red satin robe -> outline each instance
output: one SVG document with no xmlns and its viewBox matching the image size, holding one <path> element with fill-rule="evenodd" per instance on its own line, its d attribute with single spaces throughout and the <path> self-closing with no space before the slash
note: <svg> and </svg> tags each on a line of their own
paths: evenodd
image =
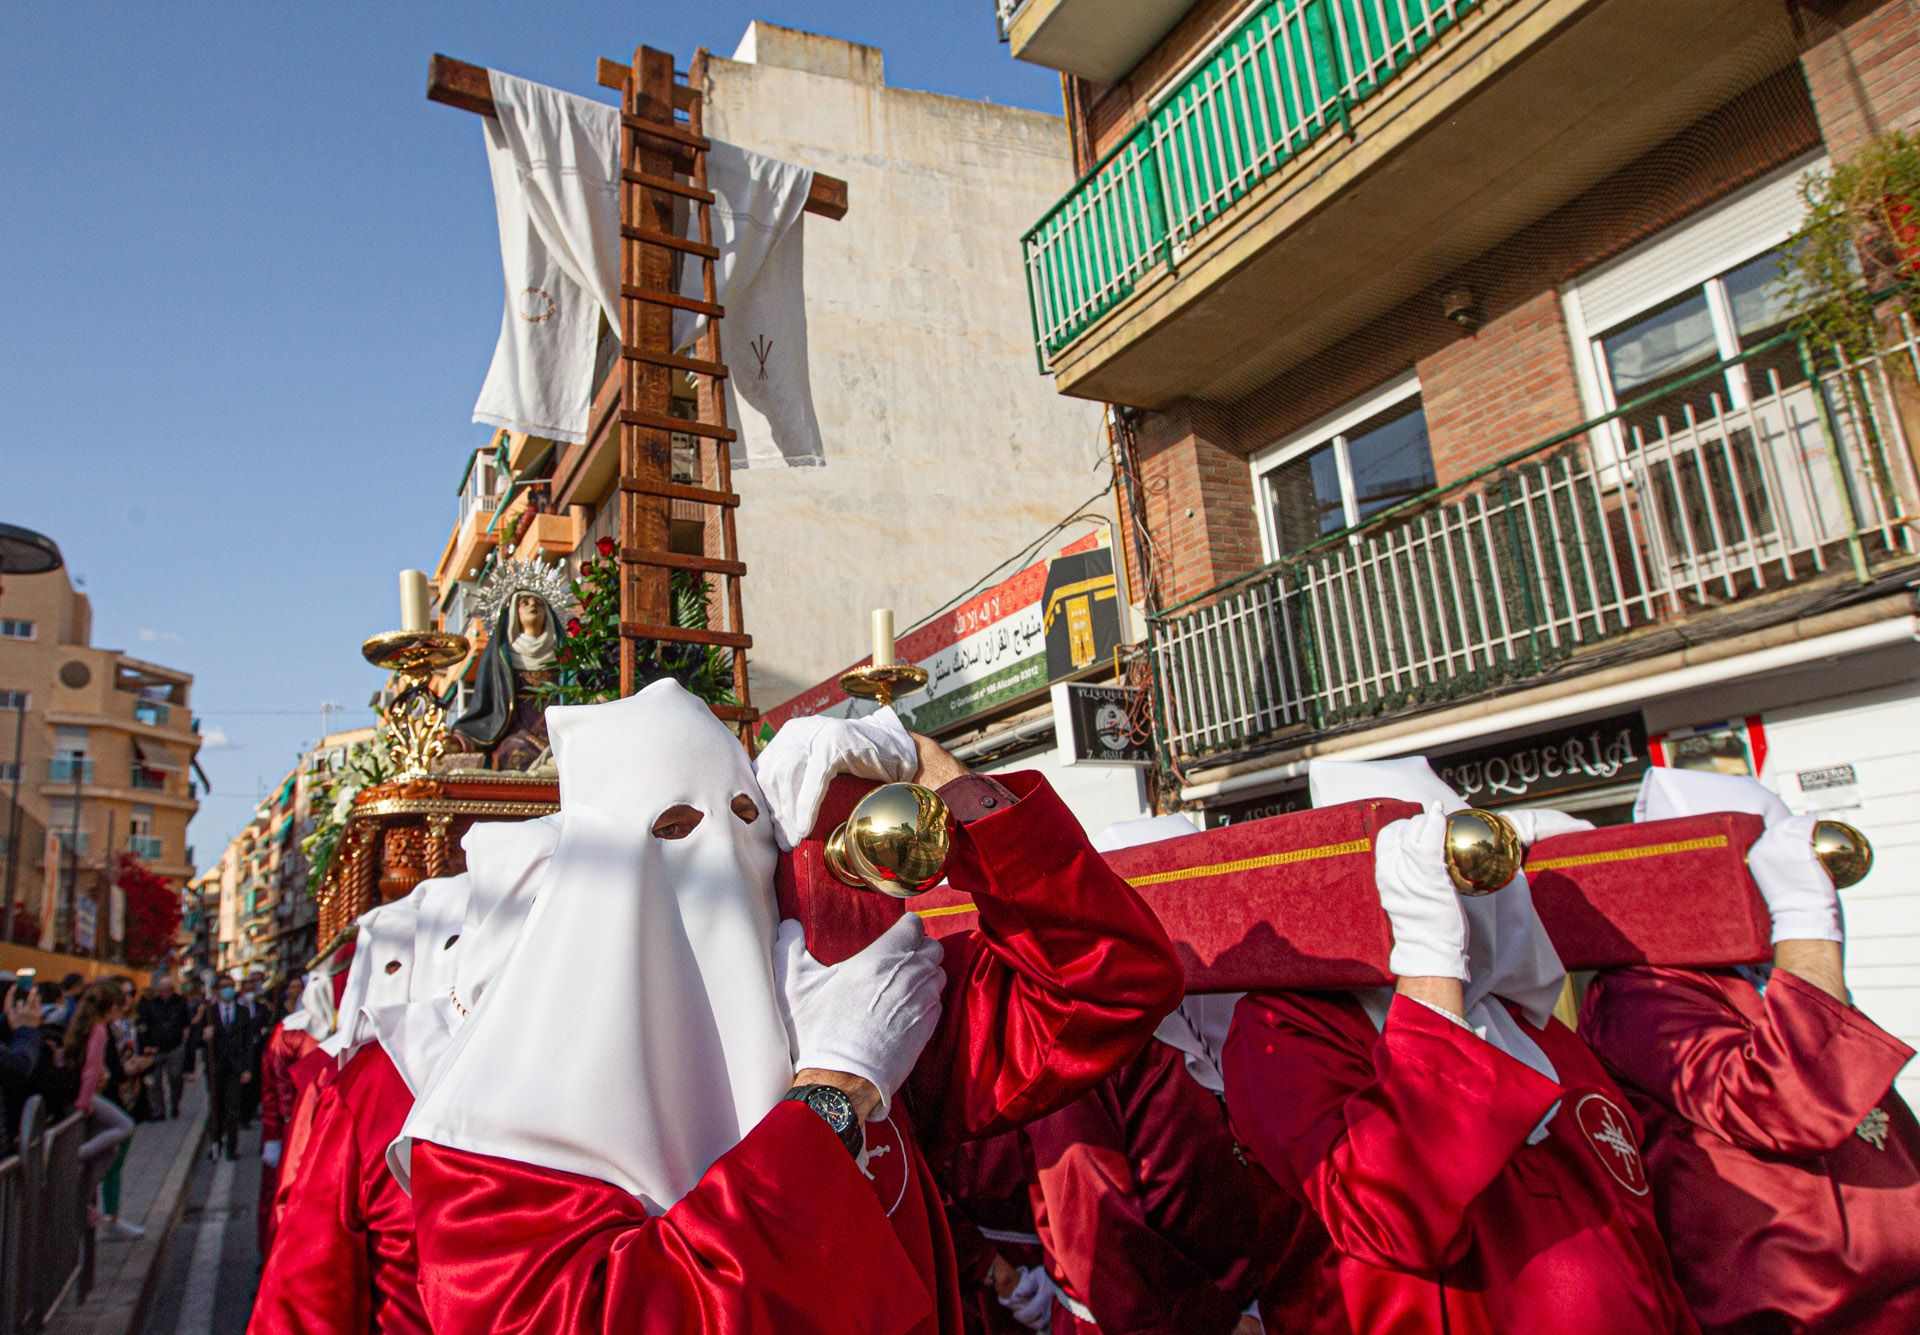
<svg viewBox="0 0 1920 1335">
<path fill-rule="evenodd" d="M 1187 1074 L 1181 1052 L 1154 1040 L 1139 1055 L 1071 1104 L 1026 1126 L 1021 1133 L 1032 1157 L 1034 1214 L 1052 1275 L 1064 1293 L 1093 1314 L 1095 1325 L 1063 1305 L 1055 1306 L 1054 1335 L 1166 1335 L 1230 1335 L 1274 1266 L 1268 1251 L 1296 1209 L 1239 1160 L 1220 1100 Z"/>
<path fill-rule="evenodd" d="M 283 1023 L 273 1031 L 262 1059 L 261 1085 L 261 1137 L 263 1143 L 277 1141 L 282 1142 L 282 1161 L 284 1165 L 285 1134 L 300 1093 L 292 1070 L 300 1059 L 317 1048 L 318 1040 L 304 1031 L 290 1029 Z M 259 1252 L 264 1256 L 271 1248 L 276 1213 L 275 1206 L 280 1168 L 262 1163 L 257 1203 L 257 1235 Z"/>
<path fill-rule="evenodd" d="M 299 1179 L 319 1102 L 338 1076 L 336 1059 L 317 1047 L 294 1064 L 292 1073 L 296 1091 L 292 1113 L 284 1132 L 282 1161 L 278 1171 L 274 1206 L 275 1232 L 284 1215 L 292 1187 Z"/>
<path fill-rule="evenodd" d="M 1297 1328 L 1318 1333 L 1494 1335 L 1633 1335 L 1697 1331 L 1672 1274 L 1651 1206 L 1636 1117 L 1589 1048 L 1556 1020 L 1536 1037 L 1560 1078 L 1551 1081 L 1426 1006 L 1395 996 L 1383 1033 L 1349 994 L 1267 994 L 1242 999 L 1224 1055 L 1228 1108 L 1239 1141 L 1284 1190 L 1306 1204 L 1322 1228 L 1296 1236 L 1294 1246 L 1319 1248 L 1317 1267 L 1290 1256 L 1289 1267 L 1311 1278 L 1311 1318 Z M 1529 1147 L 1527 1136 L 1557 1102 L 1545 1140 Z"/>
<path fill-rule="evenodd" d="M 388 1169 L 384 1155 L 412 1107 L 413 1096 L 380 1045 L 368 1042 L 355 1054 L 319 1102 L 305 1158 L 280 1222 L 287 1242 L 273 1251 L 262 1276 L 249 1331 L 267 1335 L 372 1331 L 412 1335 L 431 1335 L 420 1296 L 412 1204 Z"/>
<path fill-rule="evenodd" d="M 1589 1043 L 1626 1090 L 1647 1129 L 1647 1162 L 1660 1221 L 1672 1247 L 1676 1273 L 1705 1331 L 1810 1331 L 1878 1335 L 1920 1331 L 1920 1128 L 1891 1085 L 1913 1051 L 1857 1011 L 1794 975 L 1775 970 L 1764 995 L 1737 974 L 1636 966 L 1598 976 L 1583 1001 L 1580 1026 Z M 1885 1115 L 1883 1148 L 1855 1134 L 1876 1107 Z"/>
<path fill-rule="evenodd" d="M 1090 847 L 1075 818 L 1037 774 L 996 775 L 1011 796 L 957 829 L 946 868 L 952 885 L 976 899 L 980 928 L 944 941 L 945 1012 L 887 1120 L 868 1126 L 870 1190 L 892 1228 L 847 1215 L 827 1227 L 803 1210 L 804 1249 L 781 1197 L 803 1197 L 844 1176 L 845 1148 L 775 1158 L 756 1129 L 711 1169 L 698 1190 L 657 1220 L 603 1184 L 441 1147 L 415 1146 L 414 1190 L 427 1304 L 438 1335 L 501 1330 L 588 1332 L 871 1332 L 875 1335 L 958 1335 L 962 1328 L 959 1272 L 936 1182 L 928 1166 L 965 1139 L 993 1135 L 1062 1105 L 1136 1052 L 1181 994 L 1181 972 L 1170 943 L 1149 909 Z M 807 1263 L 768 1264 L 769 1246 Z M 758 1324 L 769 1303 L 785 1313 L 776 1324 Z M 609 1270 L 609 1247 L 627 1263 Z"/>
<path fill-rule="evenodd" d="M 934 1173 L 942 1188 L 957 1263 L 963 1303 L 963 1324 L 966 1335 L 1029 1335 L 1028 1328 L 1016 1321 L 988 1285 L 989 1268 L 996 1255 L 1015 1267 L 1029 1268 L 1043 1264 L 1042 1244 L 1034 1223 L 1029 1189 L 1030 1169 L 1017 1132 L 962 1143 Z"/>
</svg>

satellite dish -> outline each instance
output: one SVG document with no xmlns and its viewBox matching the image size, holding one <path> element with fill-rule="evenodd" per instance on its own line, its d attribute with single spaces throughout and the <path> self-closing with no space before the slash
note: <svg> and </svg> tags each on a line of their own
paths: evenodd
<svg viewBox="0 0 1920 1335">
<path fill-rule="evenodd" d="M 49 573 L 63 566 L 63 559 L 56 543 L 46 536 L 19 526 L 0 523 L 0 575 L 29 575 Z"/>
</svg>

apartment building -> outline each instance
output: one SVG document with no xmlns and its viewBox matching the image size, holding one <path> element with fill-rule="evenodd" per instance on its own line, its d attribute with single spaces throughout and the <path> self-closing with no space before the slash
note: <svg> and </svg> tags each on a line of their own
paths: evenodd
<svg viewBox="0 0 1920 1335">
<path fill-rule="evenodd" d="M 112 958 L 122 916 L 108 874 L 117 855 L 131 853 L 178 887 L 194 873 L 186 830 L 199 805 L 193 763 L 200 744 L 190 706 L 192 675 L 92 645 L 91 603 L 62 569 L 45 574 L 8 577 L 0 594 L 0 800 L 0 875 L 7 899 L 39 923 L 39 947 Z"/>
<path fill-rule="evenodd" d="M 1424 753 L 1479 805 L 1546 803 L 1620 821 L 1647 766 L 1676 763 L 1758 775 L 1798 810 L 1831 812 L 1868 832 L 1881 858 L 1874 876 L 1847 893 L 1850 980 L 1862 1005 L 1892 1032 L 1920 1041 L 1920 683 L 1917 610 L 1912 327 L 1892 322 L 1882 355 L 1849 362 L 1799 336 L 1782 266 L 1804 219 L 1803 181 L 1920 119 L 1920 15 L 1904 0 L 1179 0 L 1117 7 L 1091 0 L 999 0 L 1012 55 L 1062 71 L 1078 182 L 1038 215 L 1021 242 L 1039 358 L 1060 393 L 1112 405 L 1130 472 L 1124 555 L 1149 622 L 1161 759 L 1177 801 L 1218 824 L 1304 805 L 1307 760 Z"/>
<path fill-rule="evenodd" d="M 307 890 L 311 865 L 302 843 L 314 830 L 333 778 L 346 769 L 351 749 L 373 737 L 374 728 L 366 727 L 327 734 L 304 753 L 212 865 L 192 882 L 204 905 L 204 921 L 196 920 L 197 935 L 204 937 L 204 966 L 234 975 L 260 970 L 276 980 L 296 976 L 318 951 L 318 906 Z"/>
<path fill-rule="evenodd" d="M 710 54 L 694 64 L 710 135 L 845 179 L 852 207 L 844 219 L 805 221 L 807 316 L 813 395 L 825 441 L 825 467 L 736 471 L 739 555 L 749 569 L 743 587 L 754 705 L 779 706 L 863 650 L 870 608 L 892 607 L 904 628 L 934 609 L 1098 492 L 1107 449 L 1099 408 L 1059 397 L 1033 373 L 1031 338 L 1016 244 L 1019 229 L 1072 182 L 1073 164 L 1060 117 L 890 86 L 879 49 L 755 21 L 730 57 Z M 616 533 L 618 468 L 611 379 L 604 384 L 589 443 L 571 446 L 499 432 L 463 476 L 458 523 L 436 572 L 444 626 L 467 632 L 472 587 L 509 531 L 520 555 L 584 552 Z M 706 505 L 672 501 L 672 546 L 691 557 L 706 552 Z M 698 485 L 690 440 L 676 442 L 675 482 Z M 692 380 L 675 389 L 692 416 Z M 752 361 L 744 348 L 729 357 L 738 366 Z"/>
</svg>

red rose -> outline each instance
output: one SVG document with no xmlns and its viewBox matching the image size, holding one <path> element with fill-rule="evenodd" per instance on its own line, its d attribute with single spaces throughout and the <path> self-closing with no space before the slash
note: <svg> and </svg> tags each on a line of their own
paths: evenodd
<svg viewBox="0 0 1920 1335">
<path fill-rule="evenodd" d="M 582 626 L 580 621 L 577 617 L 569 619 L 566 628 L 569 636 L 578 637 L 582 632 Z"/>
<path fill-rule="evenodd" d="M 601 557 L 609 558 L 614 555 L 616 547 L 614 540 L 609 536 L 601 536 L 596 543 L 596 550 Z"/>
</svg>

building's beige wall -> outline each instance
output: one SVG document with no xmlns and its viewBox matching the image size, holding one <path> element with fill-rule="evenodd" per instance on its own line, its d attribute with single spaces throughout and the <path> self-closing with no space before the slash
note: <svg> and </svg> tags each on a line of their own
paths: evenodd
<svg viewBox="0 0 1920 1335">
<path fill-rule="evenodd" d="M 148 859 L 155 871 L 180 884 L 192 874 L 185 833 L 198 804 L 190 791 L 189 765 L 200 743 L 191 726 L 191 675 L 131 658 L 119 651 L 90 647 L 91 611 L 87 596 L 73 589 L 66 570 L 43 575 L 8 577 L 0 590 L 0 619 L 33 621 L 36 635 L 30 640 L 0 639 L 0 689 L 23 689 L 31 696 L 21 754 L 20 804 L 24 815 L 13 896 L 40 914 L 45 945 L 66 931 L 54 912 L 54 898 L 66 875 L 64 866 L 45 859 L 47 821 L 55 800 L 73 796 L 74 785 L 49 778 L 59 725 L 86 727 L 93 778 L 81 784 L 81 829 L 87 834 L 88 850 L 78 861 L 82 869 L 103 867 L 109 854 L 126 851 L 135 807 L 152 808 L 151 833 L 162 841 L 160 857 Z M 116 687 L 123 666 L 168 689 L 171 697 L 166 724 L 157 726 L 136 720 L 137 694 Z M 134 739 L 170 755 L 178 768 L 166 774 L 160 791 L 133 788 Z M 0 762 L 12 762 L 14 740 L 13 714 L 0 711 Z M 14 789 L 9 781 L 0 792 L 0 839 L 7 833 L 5 809 Z M 82 685 L 66 685 L 59 674 L 72 664 L 86 669 Z M 100 905 L 99 932 L 107 931 L 107 905 Z"/>
<path fill-rule="evenodd" d="M 901 631 L 1029 543 L 1103 484 L 1106 450 L 1099 407 L 1058 397 L 1035 365 L 1018 236 L 1072 184 L 1068 139 L 1060 117 L 885 86 L 878 50 L 756 23 L 737 60 L 713 57 L 708 65 L 708 129 L 717 137 L 848 180 L 850 211 L 843 220 L 806 219 L 807 302 L 813 391 L 827 452 L 827 467 L 736 473 L 743 504 L 739 523 L 755 703 L 768 709 L 864 654 L 870 608 L 892 606 Z"/>
</svg>

